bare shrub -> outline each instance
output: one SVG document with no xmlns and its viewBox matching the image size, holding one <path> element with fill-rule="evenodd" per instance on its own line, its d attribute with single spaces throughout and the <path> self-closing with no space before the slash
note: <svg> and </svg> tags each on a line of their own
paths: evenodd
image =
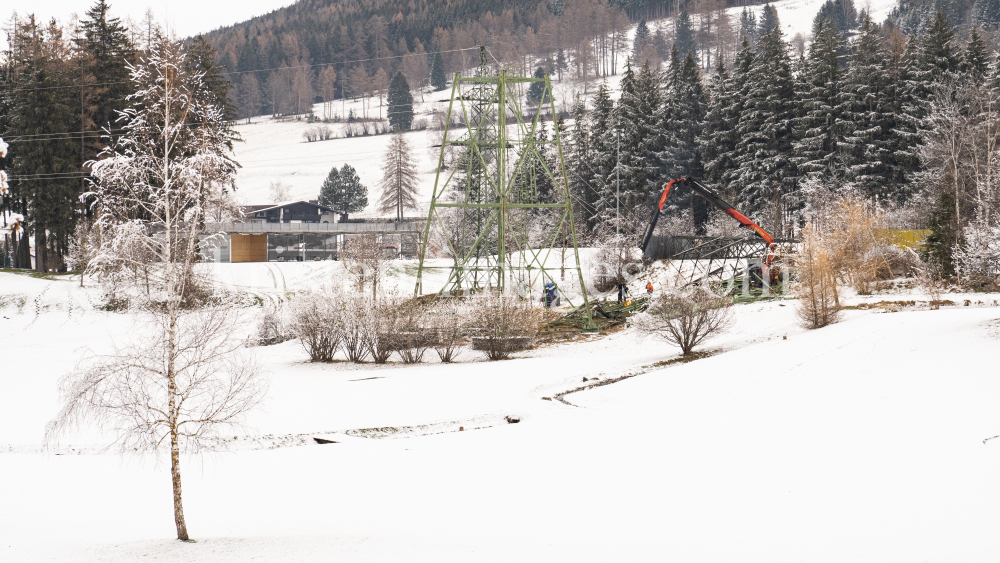
<svg viewBox="0 0 1000 563">
<path fill-rule="evenodd" d="M 281 314 L 278 309 L 274 308 L 265 311 L 258 322 L 257 337 L 255 344 L 259 346 L 267 346 L 279 344 L 293 338 L 289 333 Z"/>
<path fill-rule="evenodd" d="M 660 292 L 653 300 L 646 312 L 635 317 L 634 325 L 640 334 L 656 337 L 669 343 L 680 347 L 683 355 L 689 355 L 695 347 L 705 340 L 728 329 L 732 322 L 732 300 L 715 295 L 705 288 L 698 286 L 674 287 Z"/>
<path fill-rule="evenodd" d="M 527 348 L 532 344 L 540 322 L 540 312 L 532 308 L 531 303 L 522 299 L 515 294 L 490 291 L 483 291 L 472 298 L 469 303 L 470 309 L 470 323 L 473 328 L 473 347 L 483 352 L 490 361 L 508 359 L 513 352 Z"/>
<path fill-rule="evenodd" d="M 362 363 L 368 356 L 371 350 L 370 344 L 372 327 L 372 322 L 370 309 L 371 303 L 358 291 L 342 301 L 342 323 L 341 344 L 349 361 L 356 363 Z"/>
<path fill-rule="evenodd" d="M 461 346 L 466 335 L 467 329 L 464 315 L 456 303 L 456 299 L 436 302 L 428 314 L 428 324 L 435 333 L 435 343 L 434 348 L 442 363 L 450 363 L 456 359 L 461 352 Z"/>
<path fill-rule="evenodd" d="M 797 314 L 803 326 L 812 329 L 820 328 L 838 321 L 841 312 L 837 294 L 836 268 L 833 263 L 833 256 L 829 251 L 821 234 L 816 231 L 812 225 L 808 225 L 803 231 L 803 240 L 802 249 L 796 261 L 799 284 L 798 289 L 799 299 L 797 307 Z"/>
<path fill-rule="evenodd" d="M 377 364 L 385 364 L 394 351 L 398 349 L 398 335 L 401 318 L 401 301 L 396 293 L 392 293 L 381 296 L 379 300 L 370 304 L 365 310 L 363 317 L 367 322 L 368 337 L 367 342 L 373 361 Z"/>
<path fill-rule="evenodd" d="M 400 357 L 405 364 L 413 364 L 421 362 L 428 348 L 437 342 L 436 334 L 429 326 L 428 306 L 416 299 L 411 299 L 398 304 L 399 318 L 398 330 L 396 334 L 398 342 L 397 346 Z"/>
<path fill-rule="evenodd" d="M 938 310 L 942 302 L 942 295 L 946 291 L 948 284 L 942 273 L 941 265 L 932 263 L 925 266 L 919 273 L 918 280 L 920 286 L 928 296 L 930 310 Z"/>
<path fill-rule="evenodd" d="M 289 330 L 299 341 L 313 362 L 332 362 L 339 347 L 343 333 L 343 299 L 339 292 L 329 291 L 315 291 L 297 297 L 291 302 Z"/>
</svg>

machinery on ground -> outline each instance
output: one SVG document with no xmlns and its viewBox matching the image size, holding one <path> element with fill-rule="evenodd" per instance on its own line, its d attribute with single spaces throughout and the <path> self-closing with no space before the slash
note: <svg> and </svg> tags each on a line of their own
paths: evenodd
<svg viewBox="0 0 1000 563">
<path fill-rule="evenodd" d="M 768 250 L 758 271 L 751 270 L 751 279 L 775 281 L 777 271 L 771 268 L 777 256 L 777 245 L 774 238 L 761 227 L 741 213 L 735 209 L 715 192 L 698 181 L 692 178 L 678 178 L 667 183 L 655 209 L 639 248 L 645 253 L 656 227 L 660 216 L 664 209 L 668 197 L 673 187 L 681 184 L 685 185 L 704 198 L 713 205 L 740 223 L 741 227 L 754 231 L 768 246 Z"/>
</svg>

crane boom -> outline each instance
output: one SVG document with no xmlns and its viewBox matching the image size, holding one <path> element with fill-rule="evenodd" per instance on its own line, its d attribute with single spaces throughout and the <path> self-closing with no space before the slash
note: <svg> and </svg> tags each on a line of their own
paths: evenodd
<svg viewBox="0 0 1000 563">
<path fill-rule="evenodd" d="M 693 178 L 680 178 L 672 180 L 666 184 L 641 243 L 640 249 L 645 252 L 653 235 L 660 215 L 664 208 L 668 197 L 675 184 L 685 184 L 712 204 L 740 223 L 742 227 L 752 230 L 772 248 L 774 244 L 774 238 L 761 227 L 731 206 L 716 193 Z M 774 254 L 769 252 L 766 262 L 769 266 Z"/>
</svg>

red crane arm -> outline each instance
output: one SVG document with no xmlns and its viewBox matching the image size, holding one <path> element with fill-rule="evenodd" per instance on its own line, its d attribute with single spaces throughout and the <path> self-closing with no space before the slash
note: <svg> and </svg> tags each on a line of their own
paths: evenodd
<svg viewBox="0 0 1000 563">
<path fill-rule="evenodd" d="M 668 197 L 674 185 L 678 183 L 682 183 L 688 186 L 715 206 L 740 223 L 742 227 L 751 229 L 766 242 L 769 246 L 774 244 L 774 238 L 761 227 L 731 206 L 716 193 L 696 180 L 689 178 L 673 179 L 665 185 L 664 189 L 642 242 L 640 248 L 645 251 L 651 239 L 660 215 L 664 208 Z M 770 254 L 767 262 L 770 263 Z"/>
</svg>

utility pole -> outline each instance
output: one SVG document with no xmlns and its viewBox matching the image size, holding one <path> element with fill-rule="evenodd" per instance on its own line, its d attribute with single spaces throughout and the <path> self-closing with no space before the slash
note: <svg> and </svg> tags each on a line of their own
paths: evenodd
<svg viewBox="0 0 1000 563">
<path fill-rule="evenodd" d="M 616 214 L 616 236 L 619 236 L 620 222 L 620 129 L 616 134 Z"/>
</svg>

